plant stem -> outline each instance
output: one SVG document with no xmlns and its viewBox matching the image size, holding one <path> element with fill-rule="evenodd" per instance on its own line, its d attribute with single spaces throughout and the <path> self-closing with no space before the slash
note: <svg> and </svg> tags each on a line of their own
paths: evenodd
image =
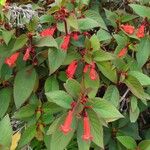
<svg viewBox="0 0 150 150">
<path fill-rule="evenodd" d="M 68 35 L 68 31 L 67 24 L 66 20 L 64 20 L 65 30 L 66 35 Z"/>
</svg>

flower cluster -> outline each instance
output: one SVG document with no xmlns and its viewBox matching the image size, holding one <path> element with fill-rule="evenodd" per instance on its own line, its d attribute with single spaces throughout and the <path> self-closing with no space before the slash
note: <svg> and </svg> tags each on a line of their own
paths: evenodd
<svg viewBox="0 0 150 150">
<path fill-rule="evenodd" d="M 136 31 L 135 31 L 135 27 L 131 25 L 127 24 L 123 25 L 120 26 L 122 30 L 123 30 L 127 33 L 131 35 L 132 35 L 136 32 L 136 36 L 139 38 L 143 38 L 145 36 L 145 32 L 146 24 L 145 25 L 144 23 L 140 25 Z"/>
<path fill-rule="evenodd" d="M 60 129 L 65 135 L 72 131 L 72 127 L 73 117 L 75 117 L 75 109 L 77 104 L 78 103 L 74 102 L 71 104 L 72 108 L 72 109 L 68 111 L 67 115 L 64 122 L 60 127 Z M 81 113 L 83 120 L 83 132 L 82 139 L 86 141 L 92 140 L 93 138 L 93 136 L 91 134 L 90 123 L 87 112 L 85 111 L 86 107 L 84 107 L 83 111 Z"/>
</svg>

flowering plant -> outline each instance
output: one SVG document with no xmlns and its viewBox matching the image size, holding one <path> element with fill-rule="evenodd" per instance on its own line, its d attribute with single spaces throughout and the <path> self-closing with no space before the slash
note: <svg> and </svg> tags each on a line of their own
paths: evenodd
<svg viewBox="0 0 150 150">
<path fill-rule="evenodd" d="M 148 109 L 150 97 L 150 63 L 149 59 L 150 55 L 150 36 L 149 38 L 150 13 L 149 2 L 145 0 L 139 2 L 121 1 L 122 0 L 115 1 L 81 0 L 47 0 L 45 1 L 39 0 L 19 2 L 9 1 L 0 1 L 0 96 L 0 149 L 8 149 L 12 150 L 19 149 L 32 149 L 39 150 L 43 149 L 52 150 L 85 150 L 94 149 L 123 150 L 127 149 L 136 150 L 150 150 L 149 129 L 149 111 Z"/>
</svg>

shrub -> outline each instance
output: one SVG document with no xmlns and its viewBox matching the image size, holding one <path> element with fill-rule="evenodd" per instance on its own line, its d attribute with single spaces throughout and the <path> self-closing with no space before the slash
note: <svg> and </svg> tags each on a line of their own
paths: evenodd
<svg viewBox="0 0 150 150">
<path fill-rule="evenodd" d="M 8 149 L 13 150 L 17 149 L 54 150 L 96 150 L 100 149 L 117 150 L 123 150 L 127 149 L 136 150 L 150 150 L 149 109 L 148 111 L 150 96 L 150 79 L 149 75 L 150 71 L 150 44 L 149 27 L 150 13 L 149 0 L 132 1 L 126 0 L 109 1 L 87 0 L 49 0 L 45 1 L 41 0 L 27 1 L 6 1 L 0 0 L 0 67 L 0 149 L 4 150 Z"/>
</svg>

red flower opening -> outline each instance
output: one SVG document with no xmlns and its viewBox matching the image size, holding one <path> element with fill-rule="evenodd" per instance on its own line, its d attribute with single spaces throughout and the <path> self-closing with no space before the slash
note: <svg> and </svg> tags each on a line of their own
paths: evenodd
<svg viewBox="0 0 150 150">
<path fill-rule="evenodd" d="M 23 60 L 26 61 L 29 59 L 30 55 L 30 53 L 32 49 L 33 48 L 29 47 L 26 49 L 26 51 L 24 55 Z"/>
<path fill-rule="evenodd" d="M 131 35 L 134 33 L 134 28 L 135 30 L 134 26 L 126 24 L 127 25 L 121 25 L 121 28 L 127 33 Z"/>
<path fill-rule="evenodd" d="M 120 58 L 126 55 L 128 48 L 127 47 L 123 48 L 118 54 L 117 57 Z"/>
<path fill-rule="evenodd" d="M 83 122 L 83 134 L 82 139 L 86 141 L 94 139 L 93 138 L 92 134 L 91 136 L 90 126 L 89 119 L 87 115 L 85 117 L 84 115 Z"/>
<path fill-rule="evenodd" d="M 5 65 L 6 63 L 9 67 L 13 67 L 14 66 L 16 61 L 17 61 L 17 59 L 19 56 L 19 52 L 12 54 L 11 56 L 5 59 Z"/>
<path fill-rule="evenodd" d="M 55 32 L 56 28 L 56 26 L 54 26 L 43 30 L 40 34 L 42 37 L 53 36 Z"/>
<path fill-rule="evenodd" d="M 68 67 L 66 71 L 67 77 L 69 78 L 73 78 L 74 75 L 77 68 L 77 63 L 79 63 L 75 60 L 73 61 L 72 61 L 70 65 Z"/>
<path fill-rule="evenodd" d="M 66 35 L 63 40 L 62 44 L 61 45 L 61 49 L 65 51 L 67 51 L 68 47 L 69 47 L 70 39 L 70 35 Z"/>
<path fill-rule="evenodd" d="M 66 134 L 72 130 L 71 126 L 73 118 L 73 110 L 69 110 L 69 111 L 65 120 L 64 124 L 60 126 L 60 130 L 65 134 Z"/>
<path fill-rule="evenodd" d="M 141 25 L 138 29 L 136 35 L 138 38 L 143 38 L 145 35 L 144 31 L 145 33 L 145 25 Z"/>
</svg>

